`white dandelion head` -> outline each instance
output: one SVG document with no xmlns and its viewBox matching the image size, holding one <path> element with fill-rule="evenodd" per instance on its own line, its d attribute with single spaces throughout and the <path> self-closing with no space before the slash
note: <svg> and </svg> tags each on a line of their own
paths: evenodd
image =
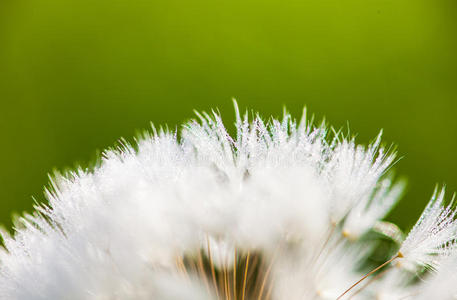
<svg viewBox="0 0 457 300">
<path fill-rule="evenodd" d="M 13 235 L 3 232 L 4 249 L 0 254 L 0 299 L 288 299 L 337 299 L 350 294 L 357 299 L 369 299 L 389 286 L 387 267 L 374 277 L 381 283 L 362 285 L 358 284 L 374 271 L 362 277 L 377 262 L 387 260 L 392 253 L 376 254 L 377 245 L 387 238 L 395 245 L 401 235 L 395 225 L 382 221 L 402 194 L 403 184 L 394 181 L 388 171 L 395 159 L 395 153 L 383 147 L 380 134 L 370 145 L 363 146 L 324 125 L 315 127 L 303 117 L 299 123 L 286 114 L 282 120 L 264 120 L 258 116 L 250 121 L 247 113 L 241 115 L 236 107 L 236 135 L 231 137 L 218 114 L 198 114 L 198 119 L 188 122 L 178 133 L 154 128 L 151 133 L 146 133 L 132 146 L 124 142 L 120 147 L 106 151 L 100 164 L 91 170 L 77 170 L 63 176 L 55 176 L 46 195 L 49 203 L 37 207 L 35 212 L 20 219 Z M 433 265 L 433 256 L 452 249 L 455 232 L 454 212 L 449 207 L 441 208 L 442 193 L 429 204 L 421 218 L 401 246 L 400 250 L 390 261 L 406 261 L 416 266 Z M 398 295 L 413 289 L 410 283 L 398 287 Z"/>
</svg>

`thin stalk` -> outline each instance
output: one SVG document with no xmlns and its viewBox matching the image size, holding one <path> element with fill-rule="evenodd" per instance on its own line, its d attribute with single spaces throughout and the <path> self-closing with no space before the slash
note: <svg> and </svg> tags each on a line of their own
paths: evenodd
<svg viewBox="0 0 457 300">
<path fill-rule="evenodd" d="M 366 274 L 359 280 L 350 287 L 345 291 L 338 297 L 337 296 L 336 300 L 342 299 L 341 298 L 350 291 L 356 286 L 368 277 L 383 267 L 390 263 L 396 259 L 403 256 L 401 255 L 403 254 L 399 253 L 393 257 L 376 268 Z"/>
<path fill-rule="evenodd" d="M 332 223 L 331 226 L 332 226 L 329 232 L 325 241 L 321 247 L 319 252 L 318 252 L 316 256 L 313 260 L 314 261 L 320 260 L 319 259 L 323 251 L 324 250 L 331 239 L 332 236 L 335 230 L 336 227 L 337 226 Z"/>
<path fill-rule="evenodd" d="M 246 260 L 246 264 L 245 268 L 243 284 L 242 291 L 242 300 L 246 299 L 245 298 L 246 285 L 247 281 L 248 270 L 249 266 L 250 253 L 248 250 Z"/>
<path fill-rule="evenodd" d="M 386 268 L 371 278 L 366 284 L 361 287 L 356 291 L 349 297 L 349 300 L 351 299 L 365 289 L 365 288 L 378 279 L 388 271 L 388 268 Z"/>
<path fill-rule="evenodd" d="M 206 274 L 206 273 L 203 262 L 202 251 L 204 250 L 200 250 L 199 252 L 198 259 L 198 263 L 199 271 L 201 275 L 204 279 L 204 283 L 206 287 L 208 292 L 211 292 L 210 288 Z"/>
<path fill-rule="evenodd" d="M 267 281 L 273 265 L 276 259 L 278 253 L 280 249 L 280 245 L 282 244 L 279 244 L 276 248 L 264 276 L 262 282 L 258 296 L 257 300 L 262 300 L 262 298 Z M 268 299 L 268 295 L 267 297 L 264 299 Z"/>
<path fill-rule="evenodd" d="M 237 300 L 237 293 L 236 282 L 237 264 L 237 252 L 235 247 L 234 254 L 233 271 L 233 287 L 234 299 Z"/>
<path fill-rule="evenodd" d="M 216 281 L 216 277 L 215 270 L 212 258 L 211 252 L 209 239 L 207 237 L 207 243 L 208 257 L 210 265 L 211 272 L 213 284 L 215 289 L 217 299 L 220 299 L 218 291 L 218 286 Z"/>
</svg>

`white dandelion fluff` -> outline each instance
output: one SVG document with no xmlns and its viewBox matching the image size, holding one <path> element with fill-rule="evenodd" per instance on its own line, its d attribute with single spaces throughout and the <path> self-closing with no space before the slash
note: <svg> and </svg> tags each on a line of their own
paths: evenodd
<svg viewBox="0 0 457 300">
<path fill-rule="evenodd" d="M 452 256 L 447 258 L 443 261 L 443 266 L 441 270 L 435 274 L 431 274 L 430 278 L 426 278 L 418 288 L 419 292 L 417 293 L 418 297 L 417 298 L 421 300 L 431 299 L 435 298 L 436 299 L 448 300 L 457 299 L 457 275 L 456 271 L 457 267 L 457 255 Z"/>
<path fill-rule="evenodd" d="M 399 199 L 403 186 L 386 173 L 395 159 L 395 153 L 383 148 L 380 134 L 373 143 L 364 147 L 323 125 L 315 127 L 303 117 L 298 123 L 287 114 L 280 120 L 263 121 L 258 115 L 251 121 L 237 110 L 236 136 L 231 138 L 218 114 L 199 114 L 199 119 L 187 123 L 179 133 L 153 129 L 152 133 L 144 134 L 133 147 L 125 143 L 116 149 L 106 151 L 100 164 L 92 170 L 77 170 L 64 176 L 55 176 L 47 194 L 48 204 L 36 207 L 37 211 L 18 220 L 13 236 L 3 231 L 4 250 L 0 253 L 0 299 L 251 299 L 339 299 L 347 296 L 356 299 L 369 299 L 382 294 L 379 289 L 390 289 L 391 294 L 413 296 L 418 286 L 416 274 L 422 267 L 433 267 L 439 274 L 438 259 L 453 254 L 457 227 L 454 220 L 455 214 L 451 206 L 442 207 L 443 193 L 435 195 L 418 222 L 396 252 L 383 253 L 378 267 L 373 263 L 381 258 L 376 249 L 379 243 L 401 244 L 397 227 L 382 220 Z M 406 284 L 395 285 L 392 280 L 401 269 L 392 269 L 387 266 L 393 260 L 404 266 L 414 266 L 416 273 L 403 272 Z"/>
<path fill-rule="evenodd" d="M 453 208 L 452 203 L 447 206 L 443 207 L 444 195 L 444 188 L 441 192 L 435 191 L 433 196 L 416 224 L 412 229 L 401 246 L 399 253 L 406 266 L 414 269 L 418 267 L 429 267 L 437 270 L 439 262 L 442 258 L 450 255 L 455 250 L 457 235 L 457 223 L 455 219 L 456 212 Z"/>
</svg>

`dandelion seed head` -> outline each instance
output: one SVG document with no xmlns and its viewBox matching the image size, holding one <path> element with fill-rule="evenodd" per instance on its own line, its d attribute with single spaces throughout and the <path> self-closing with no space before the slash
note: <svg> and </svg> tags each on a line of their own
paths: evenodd
<svg viewBox="0 0 457 300">
<path fill-rule="evenodd" d="M 372 299 L 393 284 L 389 276 L 375 273 L 375 284 L 352 284 L 367 271 L 379 240 L 370 240 L 365 237 L 372 232 L 382 233 L 394 243 L 401 243 L 400 250 L 390 261 L 419 269 L 427 265 L 437 270 L 440 263 L 453 252 L 457 227 L 454 220 L 455 214 L 451 206 L 442 206 L 444 192 L 435 195 L 416 225 L 402 242 L 398 227 L 382 220 L 400 198 L 404 186 L 388 173 L 397 155 L 381 146 L 381 133 L 367 146 L 357 145 L 354 139 L 343 136 L 324 124 L 316 127 L 304 117 L 298 122 L 286 113 L 282 120 L 265 121 L 257 115 L 252 121 L 236 107 L 236 136 L 229 134 L 219 114 L 197 113 L 197 119 L 188 122 L 178 133 L 152 127 L 152 133 L 144 133 L 134 146 L 124 142 L 119 147 L 105 151 L 100 164 L 92 170 L 79 169 L 64 175 L 55 174 L 45 195 L 49 203 L 36 207 L 35 213 L 22 217 L 17 223 L 14 235 L 3 232 L 4 248 L 0 253 L 0 299 L 9 299 L 335 299 L 350 294 L 356 299 Z M 409 294 L 418 284 L 405 283 L 396 287 L 395 294 Z"/>
</svg>

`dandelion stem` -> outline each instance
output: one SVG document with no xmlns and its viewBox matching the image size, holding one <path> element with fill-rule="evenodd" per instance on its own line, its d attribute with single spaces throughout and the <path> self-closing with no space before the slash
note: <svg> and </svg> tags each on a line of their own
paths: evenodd
<svg viewBox="0 0 457 300">
<path fill-rule="evenodd" d="M 204 279 L 204 283 L 206 287 L 208 292 L 210 292 L 210 289 L 208 281 L 206 274 L 205 268 L 204 267 L 202 254 L 202 250 L 200 250 L 198 256 L 198 263 L 199 271 L 201 275 Z"/>
<path fill-rule="evenodd" d="M 237 300 L 237 293 L 236 282 L 237 264 L 237 252 L 235 248 L 234 253 L 233 271 L 233 287 L 234 299 Z"/>
<path fill-rule="evenodd" d="M 335 230 L 336 226 L 334 223 L 331 223 L 331 229 L 330 229 L 326 239 L 322 246 L 321 245 L 320 251 L 317 252 L 316 256 L 313 261 L 315 261 L 319 260 L 321 255 L 329 242 L 330 241 L 333 234 Z"/>
<path fill-rule="evenodd" d="M 228 281 L 228 277 L 227 266 L 224 266 L 223 274 L 224 278 L 224 284 L 225 296 L 227 300 L 231 300 L 230 290 Z"/>
<path fill-rule="evenodd" d="M 262 300 L 263 293 L 268 279 L 270 273 L 273 265 L 275 261 L 277 256 L 280 249 L 280 245 L 282 244 L 279 244 L 276 248 L 274 252 L 274 254 L 270 262 L 263 278 L 259 293 L 257 300 Z M 269 296 L 268 296 L 264 299 L 268 299 Z"/>
<path fill-rule="evenodd" d="M 179 255 L 176 259 L 176 264 L 178 268 L 179 272 L 180 270 L 184 276 L 188 281 L 189 279 L 188 274 L 182 257 L 180 256 Z"/>
<path fill-rule="evenodd" d="M 399 253 L 393 257 L 379 266 L 372 270 L 366 274 L 359 280 L 350 287 L 345 291 L 338 297 L 337 296 L 336 300 L 342 299 L 341 298 L 350 291 L 356 286 L 368 277 L 383 267 L 390 263 L 396 259 L 403 256 L 401 255 L 403 254 Z"/>
<path fill-rule="evenodd" d="M 247 279 L 249 265 L 250 253 L 248 250 L 246 260 L 246 264 L 245 268 L 243 284 L 242 291 L 242 300 L 246 299 L 245 298 L 245 294 Z"/>
<path fill-rule="evenodd" d="M 216 281 L 216 277 L 215 270 L 211 254 L 210 243 L 208 237 L 207 239 L 208 257 L 209 260 L 212 277 L 212 280 L 215 288 L 216 296 L 219 300 L 220 299 L 218 291 L 218 286 Z"/>
<path fill-rule="evenodd" d="M 259 293 L 258 298 L 258 300 L 261 300 L 266 284 L 267 281 L 273 264 L 273 260 L 269 265 L 266 271 L 263 279 L 262 282 Z"/>
<path fill-rule="evenodd" d="M 349 299 L 352 299 L 363 290 L 372 283 L 384 275 L 388 269 L 385 269 L 383 270 L 371 278 L 366 284 L 361 287 L 351 295 Z"/>
</svg>

